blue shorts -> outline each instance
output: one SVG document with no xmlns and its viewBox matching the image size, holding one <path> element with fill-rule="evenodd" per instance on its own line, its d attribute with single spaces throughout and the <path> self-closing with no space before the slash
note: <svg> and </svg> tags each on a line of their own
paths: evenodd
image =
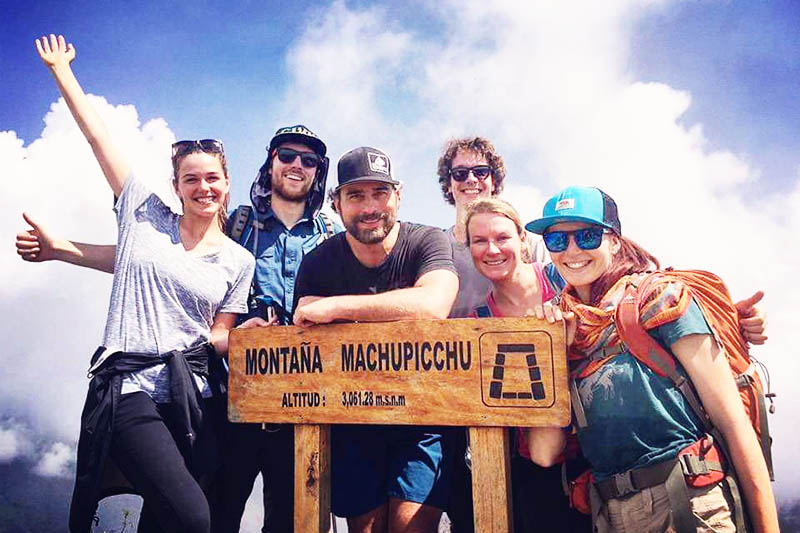
<svg viewBox="0 0 800 533">
<path fill-rule="evenodd" d="M 339 517 L 356 517 L 383 505 L 391 497 L 444 509 L 449 499 L 451 474 L 448 439 L 449 428 L 405 426 L 335 425 L 331 429 L 332 512 Z"/>
</svg>

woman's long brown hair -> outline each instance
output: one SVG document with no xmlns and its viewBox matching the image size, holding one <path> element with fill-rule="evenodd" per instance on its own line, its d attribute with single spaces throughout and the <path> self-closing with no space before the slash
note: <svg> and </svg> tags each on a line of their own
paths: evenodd
<svg viewBox="0 0 800 533">
<path fill-rule="evenodd" d="M 591 284 L 590 305 L 597 305 L 610 288 L 623 276 L 638 273 L 660 269 L 660 263 L 658 259 L 632 240 L 618 235 L 620 247 L 617 253 L 613 256 L 611 265 L 605 273 Z"/>
</svg>

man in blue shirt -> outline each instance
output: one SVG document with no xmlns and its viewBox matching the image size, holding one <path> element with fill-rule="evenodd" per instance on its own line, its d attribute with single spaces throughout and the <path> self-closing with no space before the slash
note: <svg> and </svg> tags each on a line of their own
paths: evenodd
<svg viewBox="0 0 800 533">
<path fill-rule="evenodd" d="M 295 278 L 303 257 L 328 237 L 342 230 L 320 211 L 324 202 L 328 163 L 325 144 L 312 132 L 302 125 L 280 128 L 267 146 L 267 158 L 251 188 L 251 206 L 240 206 L 229 219 L 228 234 L 256 256 L 256 265 L 248 317 L 257 317 L 282 325 L 290 324 L 293 310 Z M 216 491 L 217 505 L 212 505 L 212 530 L 221 532 L 238 531 L 245 504 L 259 470 L 264 482 L 264 521 L 262 532 L 291 532 L 293 526 L 294 464 L 294 430 L 290 424 L 228 424 L 223 462 Z"/>
</svg>

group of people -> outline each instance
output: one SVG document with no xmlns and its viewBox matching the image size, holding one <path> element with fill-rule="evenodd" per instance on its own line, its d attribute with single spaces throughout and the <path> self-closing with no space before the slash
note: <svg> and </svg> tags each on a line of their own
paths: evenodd
<svg viewBox="0 0 800 533">
<path fill-rule="evenodd" d="M 222 142 L 211 139 L 173 143 L 173 186 L 184 210 L 174 213 L 131 172 L 71 71 L 75 49 L 60 36 L 49 35 L 35 43 L 112 188 L 119 231 L 116 246 L 97 246 L 58 239 L 29 217 L 30 229 L 17 235 L 18 253 L 27 261 L 60 260 L 115 273 L 103 343 L 91 359 L 89 392 L 82 420 L 70 530 L 88 532 L 99 500 L 106 495 L 131 489 L 144 497 L 138 531 L 237 531 L 255 477 L 261 471 L 264 482 L 264 532 L 293 530 L 293 426 L 231 423 L 224 421 L 227 337 L 233 327 L 311 326 L 339 321 L 388 321 L 409 318 L 532 316 L 565 323 L 573 363 L 602 352 L 604 363 L 572 380 L 587 424 L 576 427 L 522 428 L 514 430 L 512 468 L 514 520 L 517 531 L 667 531 L 685 531 L 673 518 L 674 499 L 663 480 L 622 493 L 603 489 L 590 517 L 573 509 L 562 486 L 590 467 L 597 485 L 674 459 L 684 448 L 704 437 L 704 427 L 671 384 L 634 359 L 613 333 L 618 281 L 659 267 L 657 259 L 623 236 L 615 202 L 597 188 L 572 187 L 559 192 L 545 206 L 541 217 L 525 226 L 512 206 L 498 197 L 506 175 L 503 161 L 490 142 L 477 136 L 449 142 L 439 160 L 438 175 L 445 201 L 456 208 L 456 221 L 448 230 L 397 220 L 402 190 L 387 153 L 368 146 L 349 151 L 338 160 L 337 185 L 328 194 L 345 230 L 322 213 L 329 162 L 325 143 L 304 125 L 278 129 L 267 148 L 267 158 L 250 190 L 251 206 L 241 206 L 228 218 L 229 179 Z M 332 429 L 332 509 L 353 532 L 436 531 L 443 510 L 450 516 L 454 533 L 474 529 L 465 428 L 336 425 Z M 728 445 L 749 518 L 755 531 L 777 531 L 777 519 L 767 469 L 727 365 L 704 315 L 683 286 L 659 292 L 667 318 L 648 332 L 674 354 Z M 732 496 L 722 482 L 686 492 L 697 531 L 734 531 Z M 763 318 L 753 307 L 757 296 L 738 306 L 744 334 L 753 342 L 763 342 Z"/>
</svg>

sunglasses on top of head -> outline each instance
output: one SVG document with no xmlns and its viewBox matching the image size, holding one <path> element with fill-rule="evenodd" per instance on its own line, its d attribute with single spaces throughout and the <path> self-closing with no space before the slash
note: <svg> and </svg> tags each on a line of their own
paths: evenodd
<svg viewBox="0 0 800 533">
<path fill-rule="evenodd" d="M 172 144 L 172 157 L 181 156 L 191 153 L 200 151 L 210 153 L 224 153 L 223 144 L 221 141 L 214 139 L 203 139 L 201 140 L 184 140 L 178 141 Z"/>
<path fill-rule="evenodd" d="M 572 231 L 553 231 L 547 232 L 542 235 L 546 248 L 551 252 L 563 252 L 568 248 L 570 236 L 572 237 L 578 247 L 583 250 L 592 250 L 597 249 L 601 245 L 603 236 L 605 229 L 600 226 L 592 226 Z"/>
<path fill-rule="evenodd" d="M 295 161 L 296 157 L 300 156 L 301 165 L 306 168 L 315 168 L 319 166 L 321 161 L 320 157 L 316 153 L 310 152 L 302 152 L 286 147 L 281 147 L 277 149 L 278 159 L 284 164 L 289 164 Z"/>
<path fill-rule="evenodd" d="M 450 170 L 451 177 L 457 182 L 462 182 L 468 179 L 469 174 L 472 173 L 478 180 L 484 180 L 492 174 L 492 170 L 490 166 L 486 165 L 477 165 L 479 166 L 467 167 L 455 167 Z"/>
</svg>

